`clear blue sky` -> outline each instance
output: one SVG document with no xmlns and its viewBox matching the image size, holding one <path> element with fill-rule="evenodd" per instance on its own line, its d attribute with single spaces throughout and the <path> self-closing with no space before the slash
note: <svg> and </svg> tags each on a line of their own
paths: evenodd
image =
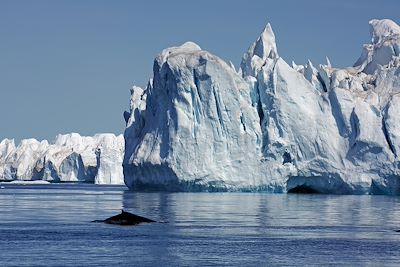
<svg viewBox="0 0 400 267">
<path fill-rule="evenodd" d="M 346 0 L 324 1 L 320 0 L 232 1 L 214 0 L 192 1 L 108 1 L 96 0 L 36 1 L 0 0 L 0 138 L 14 138 L 18 141 L 22 138 L 53 139 L 57 133 L 77 132 L 86 135 L 102 132 L 122 133 L 124 129 L 123 111 L 129 107 L 129 88 L 134 84 L 144 86 L 152 74 L 153 59 L 163 48 L 180 44 L 189 40 L 194 41 L 202 47 L 226 60 L 230 60 L 237 66 L 243 53 L 256 38 L 267 22 L 271 23 L 276 36 L 279 54 L 288 62 L 304 63 L 309 58 L 316 64 L 325 62 L 325 56 L 329 57 L 333 65 L 341 67 L 352 65 L 361 53 L 361 45 L 369 41 L 368 21 L 373 18 L 389 18 L 400 24 L 400 1 L 396 0 Z"/>
</svg>

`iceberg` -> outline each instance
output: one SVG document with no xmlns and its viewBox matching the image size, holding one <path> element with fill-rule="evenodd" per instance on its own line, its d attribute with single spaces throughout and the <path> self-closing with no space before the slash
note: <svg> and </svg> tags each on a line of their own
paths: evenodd
<svg viewBox="0 0 400 267">
<path fill-rule="evenodd" d="M 171 190 L 195 190 L 205 188 L 212 190 L 218 190 L 229 188 L 256 186 L 256 178 L 260 173 L 261 142 L 262 138 L 256 106 L 252 105 L 248 84 L 232 67 L 219 58 L 204 50 L 190 41 L 181 46 L 165 49 L 156 58 L 154 64 L 154 76 L 145 90 L 135 86 L 131 91 L 131 104 L 125 134 L 124 176 L 126 185 L 131 188 L 145 188 L 149 186 L 160 189 Z"/>
<path fill-rule="evenodd" d="M 93 137 L 89 136 L 81 136 L 76 133 L 58 135 L 53 144 L 46 141 L 38 141 L 35 139 L 23 139 L 17 147 L 14 140 L 6 139 L 0 142 L 0 180 L 7 181 L 32 181 L 65 182 L 85 182 L 99 184 L 123 184 L 123 175 L 122 164 L 124 149 L 124 140 L 122 135 L 116 136 L 113 134 L 97 134 Z"/>
<path fill-rule="evenodd" d="M 145 89 L 136 86 L 132 88 L 130 109 L 124 115 L 126 122 L 123 168 L 125 183 L 131 190 L 216 191 L 252 191 L 289 192 L 304 191 L 341 194 L 400 194 L 399 154 L 400 144 L 399 112 L 400 72 L 400 28 L 393 20 L 370 20 L 371 44 L 363 45 L 363 52 L 353 67 L 341 69 L 332 67 L 329 61 L 316 67 L 310 61 L 305 65 L 288 64 L 279 56 L 272 27 L 269 23 L 244 55 L 238 70 L 192 42 L 163 50 L 154 61 L 153 76 Z"/>
</svg>

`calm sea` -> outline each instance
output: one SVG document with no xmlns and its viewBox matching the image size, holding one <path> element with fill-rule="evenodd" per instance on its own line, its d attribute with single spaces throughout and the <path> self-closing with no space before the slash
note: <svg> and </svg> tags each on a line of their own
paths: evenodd
<svg viewBox="0 0 400 267">
<path fill-rule="evenodd" d="M 301 195 L 238 193 L 131 193 L 121 186 L 73 185 L 60 184 L 42 185 L 3 185 L 0 191 L 0 266 L 212 266 L 325 266 L 329 265 L 360 266 L 400 266 L 400 234 L 394 231 L 400 229 L 400 197 L 372 196 Z M 123 209 L 164 223 L 143 224 L 136 226 L 118 226 L 89 222 L 96 219 L 103 219 L 119 213 Z"/>
</svg>

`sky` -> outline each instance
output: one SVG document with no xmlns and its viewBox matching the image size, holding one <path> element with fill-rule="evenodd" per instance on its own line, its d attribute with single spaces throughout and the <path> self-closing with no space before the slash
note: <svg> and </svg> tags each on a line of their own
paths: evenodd
<svg viewBox="0 0 400 267">
<path fill-rule="evenodd" d="M 279 55 L 289 63 L 293 60 L 300 65 L 309 59 L 316 65 L 324 63 L 327 55 L 334 67 L 344 67 L 352 65 L 361 53 L 362 44 L 370 42 L 368 20 L 375 18 L 389 18 L 400 24 L 400 0 L 340 0 L 330 1 L 314 0 L 238 1 L 218 0 L 186 1 L 182 0 L 156 1 L 50 0 L 0 0 L 0 139 L 14 138 L 17 142 L 24 138 L 32 138 L 53 140 L 58 133 L 78 132 L 83 135 L 91 135 L 104 132 L 123 133 L 125 124 L 122 113 L 129 108 L 130 87 L 135 84 L 144 87 L 151 76 L 154 57 L 164 48 L 179 45 L 187 41 L 194 41 L 204 49 L 238 66 L 242 55 L 259 35 L 266 23 L 270 22 L 275 33 Z"/>
</svg>

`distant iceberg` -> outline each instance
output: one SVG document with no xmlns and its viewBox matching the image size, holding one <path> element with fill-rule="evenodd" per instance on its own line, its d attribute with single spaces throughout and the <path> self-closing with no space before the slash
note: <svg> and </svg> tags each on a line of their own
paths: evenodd
<svg viewBox="0 0 400 267">
<path fill-rule="evenodd" d="M 46 185 L 51 183 L 49 181 L 39 180 L 11 180 L 13 181 L 5 182 L 0 182 L 1 185 L 11 184 L 16 185 L 14 184 L 21 185 Z"/>
<path fill-rule="evenodd" d="M 35 180 L 54 182 L 84 182 L 100 184 L 124 184 L 123 177 L 122 164 L 124 149 L 124 140 L 122 135 L 116 136 L 113 134 L 98 134 L 92 137 L 88 136 L 81 136 L 75 132 L 70 134 L 58 135 L 52 145 L 47 141 L 38 141 L 35 139 L 23 139 L 18 146 L 15 146 L 14 140 L 6 139 L 0 142 L 0 180 L 7 181 L 37 181 Z"/>
<path fill-rule="evenodd" d="M 322 193 L 351 194 L 400 194 L 400 93 L 400 28 L 393 20 L 370 20 L 371 44 L 363 45 L 363 52 L 353 67 L 342 69 L 332 67 L 329 61 L 324 65 L 314 66 L 310 61 L 304 65 L 288 64 L 279 56 L 273 31 L 269 23 L 244 55 L 239 70 L 191 42 L 163 50 L 154 61 L 153 76 L 145 89 L 136 86 L 132 87 L 130 109 L 124 115 L 126 122 L 123 169 L 126 185 L 132 189 L 144 189 L 188 191 L 253 191 L 286 192 L 300 188 Z"/>
</svg>

